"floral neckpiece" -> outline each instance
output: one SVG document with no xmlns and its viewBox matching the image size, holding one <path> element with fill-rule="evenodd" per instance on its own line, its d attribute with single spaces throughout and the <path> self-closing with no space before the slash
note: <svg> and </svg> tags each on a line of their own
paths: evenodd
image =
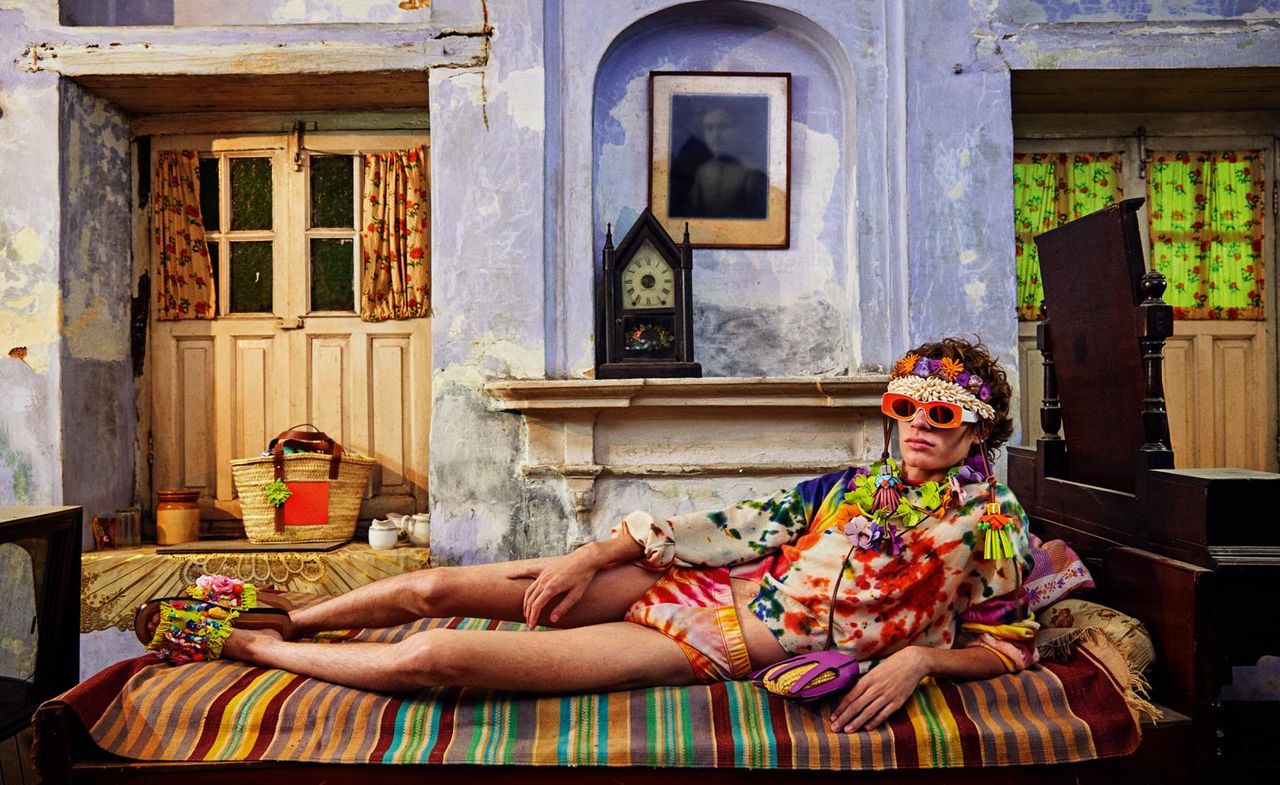
<svg viewBox="0 0 1280 785">
<path fill-rule="evenodd" d="M 891 458 L 885 458 L 867 468 L 860 468 L 854 475 L 853 488 L 844 495 L 845 503 L 856 505 L 862 513 L 847 523 L 844 532 L 856 548 L 863 550 L 879 548 L 899 556 L 903 547 L 902 530 L 912 529 L 930 517 L 941 518 L 954 501 L 958 507 L 968 501 L 965 485 L 989 479 L 973 466 L 963 463 L 951 468 L 942 481 L 930 481 L 917 486 L 909 486 L 901 479 L 901 464 Z M 1012 517 L 1001 513 L 1000 504 L 995 501 L 994 482 L 990 482 L 987 509 L 979 521 L 979 529 L 986 532 L 985 558 L 1004 558 L 1012 555 L 1012 546 L 1006 528 L 1012 521 Z"/>
</svg>

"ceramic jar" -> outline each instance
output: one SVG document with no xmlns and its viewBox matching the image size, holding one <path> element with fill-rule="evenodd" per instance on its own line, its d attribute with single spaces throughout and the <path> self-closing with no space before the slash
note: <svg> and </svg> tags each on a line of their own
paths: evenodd
<svg viewBox="0 0 1280 785">
<path fill-rule="evenodd" d="M 375 519 L 371 521 L 368 533 L 369 543 L 372 548 L 381 550 L 395 548 L 400 532 L 396 524 L 387 520 Z"/>
<path fill-rule="evenodd" d="M 156 527 L 157 543 L 161 545 L 172 545 L 199 540 L 200 524 L 199 490 L 157 490 L 158 503 L 156 509 Z"/>
</svg>

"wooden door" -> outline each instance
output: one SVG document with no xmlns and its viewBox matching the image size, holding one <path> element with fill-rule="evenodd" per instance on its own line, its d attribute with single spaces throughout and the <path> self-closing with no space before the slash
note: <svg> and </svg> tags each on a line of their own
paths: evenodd
<svg viewBox="0 0 1280 785">
<path fill-rule="evenodd" d="M 201 149 L 202 206 L 218 280 L 218 319 L 208 321 L 152 322 L 152 367 L 154 488 L 199 488 L 205 518 L 234 519 L 241 515 L 229 461 L 259 455 L 273 435 L 292 425 L 311 422 L 347 447 L 378 459 L 360 515 L 365 518 L 426 509 L 430 319 L 365 323 L 358 317 L 358 279 L 360 151 L 406 147 L 427 142 L 422 136 L 359 135 L 317 136 L 300 148 L 294 136 L 172 137 L 158 140 L 153 149 Z"/>
</svg>

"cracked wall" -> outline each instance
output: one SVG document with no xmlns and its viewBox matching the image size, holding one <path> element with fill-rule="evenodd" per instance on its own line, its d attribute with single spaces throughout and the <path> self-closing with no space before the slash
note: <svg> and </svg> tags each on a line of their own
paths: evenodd
<svg viewBox="0 0 1280 785">
<path fill-rule="evenodd" d="M 1181 22 L 1244 18 L 1265 18 L 1280 12 L 1280 2 L 1273 0 L 1106 0 L 1011 0 L 1009 7 L 1012 20 L 1019 23 L 1110 22 L 1138 21 L 1151 22 Z"/>
<path fill-rule="evenodd" d="M 0 504 L 50 504 L 62 501 L 60 389 L 59 170 L 57 76 L 50 74 L 21 74 L 11 62 L 44 24 L 57 21 L 44 9 L 24 8 L 13 2 L 0 2 L 0 50 L 6 55 L 0 68 L 0 201 L 0 337 L 0 474 Z"/>
<path fill-rule="evenodd" d="M 517 417 L 488 409 L 481 386 L 490 378 L 537 378 L 544 373 L 545 341 L 543 315 L 545 297 L 542 262 L 545 113 L 544 102 L 542 2 L 521 0 L 491 5 L 489 20 L 495 30 L 489 60 L 483 71 L 436 69 L 431 75 L 433 242 L 433 360 L 430 488 L 433 522 L 433 560 L 437 563 L 467 563 L 564 552 L 570 545 L 572 517 L 561 486 L 523 482 L 519 470 L 524 450 L 521 421 Z"/>
<path fill-rule="evenodd" d="M 84 507 L 86 517 L 132 506 L 134 494 L 134 457 L 138 428 L 137 397 L 129 337 L 133 270 L 130 216 L 130 153 L 127 120 L 106 101 L 88 93 L 69 80 L 61 80 L 60 90 L 61 216 L 61 406 L 64 425 L 63 498 Z M 85 545 L 93 543 L 89 532 L 85 531 Z"/>
</svg>

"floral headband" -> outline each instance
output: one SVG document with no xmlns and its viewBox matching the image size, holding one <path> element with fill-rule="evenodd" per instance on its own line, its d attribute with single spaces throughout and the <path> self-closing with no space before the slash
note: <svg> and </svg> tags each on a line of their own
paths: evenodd
<svg viewBox="0 0 1280 785">
<path fill-rule="evenodd" d="M 896 363 L 888 387 L 888 392 L 908 395 L 920 401 L 941 401 L 958 405 L 989 421 L 995 420 L 995 411 L 988 402 L 991 397 L 991 387 L 978 376 L 966 370 L 960 362 L 951 358 L 923 358 L 910 352 Z"/>
</svg>

